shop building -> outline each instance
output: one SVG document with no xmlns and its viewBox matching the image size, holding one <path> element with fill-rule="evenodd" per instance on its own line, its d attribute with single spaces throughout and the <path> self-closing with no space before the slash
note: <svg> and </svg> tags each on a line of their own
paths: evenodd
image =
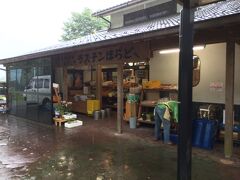
<svg viewBox="0 0 240 180">
<path fill-rule="evenodd" d="M 149 0 L 143 1 L 133 0 L 95 13 L 92 15 L 104 18 L 110 15 L 109 29 L 74 40 L 62 43 L 21 56 L 0 60 L 7 68 L 8 101 L 9 113 L 18 116 L 37 121 L 51 124 L 53 116 L 53 92 L 52 83 L 58 83 L 63 100 L 73 101 L 73 111 L 87 114 L 87 107 L 86 98 L 90 97 L 99 100 L 100 108 L 115 107 L 117 112 L 117 129 L 120 133 L 125 106 L 124 93 L 129 91 L 128 82 L 136 83 L 151 80 L 159 80 L 165 87 L 164 92 L 149 92 L 147 96 L 152 100 L 164 97 L 167 91 L 168 98 L 172 90 L 177 93 L 178 85 L 179 53 L 174 53 L 179 43 L 179 31 L 181 6 L 174 1 L 168 0 Z M 197 118 L 200 106 L 212 104 L 220 106 L 220 112 L 217 118 L 221 118 L 228 94 L 227 89 L 230 84 L 225 80 L 228 75 L 229 68 L 234 68 L 233 79 L 235 85 L 230 87 L 234 89 L 234 116 L 236 121 L 240 120 L 240 82 L 238 78 L 240 70 L 240 38 L 239 34 L 240 26 L 240 2 L 236 0 L 229 0 L 198 7 L 195 11 L 194 26 L 194 46 L 199 47 L 193 53 L 199 58 L 193 69 L 195 80 L 193 90 L 194 117 Z M 230 58 L 235 64 L 227 65 Z M 172 98 L 178 98 L 175 93 Z"/>
</svg>

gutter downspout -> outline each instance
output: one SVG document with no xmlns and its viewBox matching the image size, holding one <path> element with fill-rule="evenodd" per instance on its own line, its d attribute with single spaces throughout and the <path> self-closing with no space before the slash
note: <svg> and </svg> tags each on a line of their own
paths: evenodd
<svg viewBox="0 0 240 180">
<path fill-rule="evenodd" d="M 112 25 L 111 21 L 110 21 L 102 16 L 98 16 L 109 24 L 109 29 L 111 29 Z"/>
</svg>

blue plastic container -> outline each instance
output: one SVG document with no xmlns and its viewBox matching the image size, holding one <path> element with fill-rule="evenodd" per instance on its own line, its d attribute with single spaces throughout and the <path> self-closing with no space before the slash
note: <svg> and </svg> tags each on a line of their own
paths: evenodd
<svg viewBox="0 0 240 180">
<path fill-rule="evenodd" d="M 198 119 L 193 121 L 193 132 L 192 145 L 196 147 L 207 149 L 212 149 L 214 144 L 214 138 L 216 133 L 217 121 L 213 120 L 203 119 Z"/>
<path fill-rule="evenodd" d="M 196 147 L 201 147 L 202 143 L 202 139 L 203 139 L 204 132 L 206 121 L 205 119 L 196 119 L 198 120 L 194 120 L 193 123 L 193 130 L 192 145 Z"/>
<path fill-rule="evenodd" d="M 214 144 L 214 140 L 216 127 L 216 121 L 210 120 L 208 122 L 207 120 L 205 127 L 205 131 L 202 141 L 201 147 L 205 149 L 212 149 Z"/>
<path fill-rule="evenodd" d="M 175 144 L 178 144 L 178 134 L 170 134 L 170 141 Z"/>
</svg>

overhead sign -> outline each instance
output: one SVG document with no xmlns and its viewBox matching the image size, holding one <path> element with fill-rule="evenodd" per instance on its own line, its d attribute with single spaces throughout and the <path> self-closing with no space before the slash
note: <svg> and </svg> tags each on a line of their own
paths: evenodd
<svg viewBox="0 0 240 180">
<path fill-rule="evenodd" d="M 124 25 L 130 25 L 154 19 L 171 15 L 177 13 L 177 5 L 176 1 L 172 0 L 172 1 L 167 2 L 159 5 L 148 8 L 134 12 L 127 14 L 124 15 Z"/>
<path fill-rule="evenodd" d="M 81 51 L 70 53 L 68 53 L 55 57 L 56 61 L 56 64 L 66 66 L 71 65 L 83 65 L 104 64 L 114 64 L 122 62 L 127 62 L 144 61 L 150 58 L 150 51 L 149 44 L 145 42 L 146 43 L 138 43 L 130 45 L 122 45 L 114 47 L 104 48 L 100 48 L 95 50 L 87 51 Z"/>
</svg>

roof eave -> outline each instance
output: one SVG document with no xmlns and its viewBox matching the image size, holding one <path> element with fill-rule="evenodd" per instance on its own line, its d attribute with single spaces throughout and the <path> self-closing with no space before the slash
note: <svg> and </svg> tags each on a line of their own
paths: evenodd
<svg viewBox="0 0 240 180">
<path fill-rule="evenodd" d="M 97 48 L 105 46 L 113 45 L 121 43 L 125 43 L 130 41 L 134 41 L 151 38 L 157 36 L 164 36 L 178 33 L 179 31 L 179 26 L 174 26 L 174 27 L 158 30 L 153 31 L 129 36 L 112 39 L 99 42 L 91 43 L 83 45 L 69 47 L 65 48 L 61 48 L 47 51 L 19 56 L 0 60 L 0 64 L 4 64 L 31 59 L 41 58 L 42 57 L 47 57 L 62 54 L 85 49 Z M 214 27 L 221 25 L 226 25 L 240 22 L 240 15 L 238 14 L 234 14 L 236 15 L 227 16 L 219 18 L 204 21 L 196 22 L 194 25 L 195 30 L 200 29 L 204 29 Z"/>
<path fill-rule="evenodd" d="M 98 11 L 93 13 L 92 16 L 96 17 L 99 16 L 106 16 L 111 14 L 112 13 L 121 9 L 124 9 L 134 5 L 140 4 L 146 2 L 146 0 L 136 0 L 134 1 L 128 1 L 124 3 L 108 8 L 103 10 Z"/>
<path fill-rule="evenodd" d="M 98 48 L 106 46 L 113 45 L 121 43 L 129 43 L 129 41 L 138 41 L 146 38 L 150 38 L 157 35 L 160 36 L 162 36 L 177 33 L 179 28 L 180 27 L 176 26 L 171 28 L 160 30 L 161 31 L 158 30 L 150 32 L 143 33 L 127 36 L 129 37 L 122 37 L 108 40 L 82 45 L 64 48 L 63 48 L 52 50 L 36 53 L 24 55 L 0 60 L 1 65 L 2 64 L 6 64 L 21 61 L 32 59 L 40 58 L 45 57 L 53 56 L 61 54 L 73 52 L 82 50 L 89 49 Z"/>
</svg>

